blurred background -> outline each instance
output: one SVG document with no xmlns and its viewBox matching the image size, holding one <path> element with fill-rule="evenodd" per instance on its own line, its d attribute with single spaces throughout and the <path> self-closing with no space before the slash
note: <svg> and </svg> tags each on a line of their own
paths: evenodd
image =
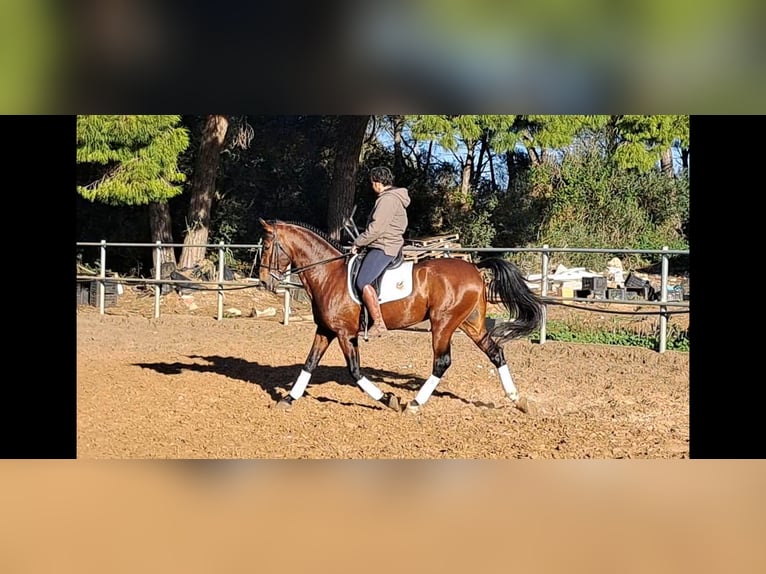
<svg viewBox="0 0 766 574">
<path fill-rule="evenodd" d="M 50 0 L 3 1 L 0 22 L 0 111 L 13 114 L 135 112 L 183 107 L 204 112 L 215 107 L 248 112 L 357 113 L 401 111 L 470 110 L 510 113 L 607 113 L 614 111 L 697 114 L 762 112 L 765 100 L 763 5 L 752 0 L 613 3 L 592 0 L 528 2 L 430 0 L 299 3 L 291 0 L 248 6 L 224 0 L 215 3 L 135 0 L 79 0 L 66 4 Z"/>
<path fill-rule="evenodd" d="M 766 465 L 761 461 L 589 461 L 428 462 L 324 461 L 53 462 L 1 463 L 0 563 L 4 572 L 109 573 L 162 572 L 392 572 L 414 570 L 487 573 L 521 571 L 581 573 L 606 572 L 635 573 L 660 572 L 763 573 L 766 561 L 762 538 L 766 524 L 764 484 Z"/>
</svg>

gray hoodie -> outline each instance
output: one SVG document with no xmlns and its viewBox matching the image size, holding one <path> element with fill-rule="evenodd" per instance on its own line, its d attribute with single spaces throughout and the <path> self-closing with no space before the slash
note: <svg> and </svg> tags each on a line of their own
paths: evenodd
<svg viewBox="0 0 766 574">
<path fill-rule="evenodd" d="M 400 187 L 390 187 L 382 191 L 377 198 L 367 223 L 366 229 L 354 240 L 354 244 L 359 247 L 366 246 L 383 250 L 388 256 L 396 256 L 405 243 L 403 237 L 408 224 L 408 220 L 406 208 L 410 204 L 410 200 L 407 189 Z"/>
</svg>

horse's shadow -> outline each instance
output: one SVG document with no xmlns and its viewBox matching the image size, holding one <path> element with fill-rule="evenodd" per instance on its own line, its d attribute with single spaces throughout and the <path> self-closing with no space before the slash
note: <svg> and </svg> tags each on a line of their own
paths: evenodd
<svg viewBox="0 0 766 574">
<path fill-rule="evenodd" d="M 163 375 L 179 375 L 185 372 L 212 373 L 259 386 L 277 403 L 289 390 L 304 364 L 281 365 L 275 366 L 246 360 L 236 357 L 188 355 L 189 360 L 201 360 L 206 364 L 173 362 L 134 363 L 134 366 L 152 370 Z M 375 383 L 384 380 L 389 385 L 398 389 L 417 390 L 422 386 L 425 380 L 410 374 L 404 374 L 382 369 L 367 367 L 363 373 Z M 313 371 L 309 388 L 329 382 L 356 386 L 345 366 L 320 366 Z M 435 390 L 433 395 L 453 398 L 475 406 L 483 405 L 459 397 L 448 391 Z M 333 402 L 347 406 L 351 404 L 324 397 L 316 397 L 320 402 Z M 354 403 L 355 406 L 374 408 L 360 403 Z"/>
</svg>

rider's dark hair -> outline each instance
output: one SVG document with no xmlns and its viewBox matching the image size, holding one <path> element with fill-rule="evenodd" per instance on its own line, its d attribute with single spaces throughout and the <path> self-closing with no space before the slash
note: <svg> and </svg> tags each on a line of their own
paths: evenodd
<svg viewBox="0 0 766 574">
<path fill-rule="evenodd" d="M 375 182 L 379 182 L 387 187 L 393 185 L 394 179 L 393 175 L 390 169 L 386 167 L 382 166 L 371 168 L 370 173 L 370 177 L 371 181 Z"/>
</svg>

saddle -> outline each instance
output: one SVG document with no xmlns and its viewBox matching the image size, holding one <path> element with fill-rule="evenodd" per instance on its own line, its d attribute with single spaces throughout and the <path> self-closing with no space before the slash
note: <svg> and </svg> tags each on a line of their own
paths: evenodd
<svg viewBox="0 0 766 574">
<path fill-rule="evenodd" d="M 404 261 L 402 248 L 398 253 L 386 267 L 383 272 L 372 284 L 378 294 L 378 299 L 381 304 L 386 302 L 404 298 L 412 293 L 412 271 L 413 263 L 409 261 Z M 350 296 L 357 303 L 362 305 L 361 294 L 355 285 L 357 276 L 362 262 L 366 255 L 366 251 L 353 256 L 348 263 L 347 283 Z"/>
</svg>

